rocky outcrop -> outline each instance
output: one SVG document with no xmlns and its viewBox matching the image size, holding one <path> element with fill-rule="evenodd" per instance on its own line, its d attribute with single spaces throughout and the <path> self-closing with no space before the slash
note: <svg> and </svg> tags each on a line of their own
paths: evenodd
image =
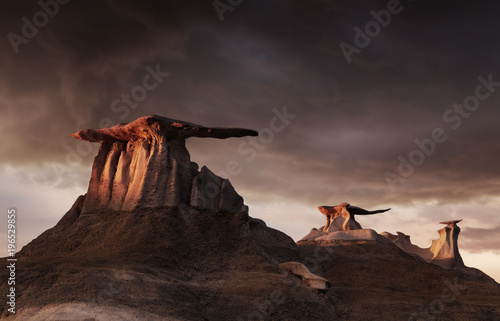
<svg viewBox="0 0 500 321">
<path fill-rule="evenodd" d="M 371 215 L 385 212 L 391 209 L 371 211 L 366 210 L 346 203 L 342 203 L 335 206 L 319 206 L 318 209 L 326 218 L 326 225 L 319 230 L 328 232 L 341 231 L 348 231 L 353 230 L 362 229 L 361 225 L 355 220 L 355 214 L 360 215 Z"/>
<path fill-rule="evenodd" d="M 235 191 L 228 180 L 218 177 L 205 167 L 199 173 L 197 164 L 190 161 L 190 156 L 185 145 L 185 139 L 192 137 L 208 137 L 222 139 L 232 137 L 256 136 L 257 132 L 249 129 L 231 128 L 210 128 L 190 123 L 153 115 L 140 118 L 133 122 L 102 129 L 90 129 L 79 131 L 71 136 L 79 139 L 102 143 L 94 162 L 88 190 L 81 215 L 96 213 L 102 209 L 127 211 L 139 208 L 156 208 L 189 206 L 198 209 L 219 210 L 235 212 L 241 211 L 243 207 L 243 200 Z"/>
<path fill-rule="evenodd" d="M 447 269 L 460 268 L 464 268 L 465 266 L 458 248 L 458 236 L 460 232 L 460 229 L 457 224 L 460 220 L 452 220 L 439 223 L 448 225 L 438 231 L 439 239 L 432 241 L 432 245 L 428 248 L 421 248 L 411 243 L 410 236 L 400 232 L 395 235 L 386 232 L 380 233 L 384 236 L 391 240 L 396 245 L 405 252 L 418 257 L 429 263 L 437 265 Z"/>
<path fill-rule="evenodd" d="M 340 241 L 357 241 L 362 240 L 375 241 L 383 243 L 387 243 L 387 240 L 375 231 L 370 229 L 362 229 L 361 225 L 355 220 L 355 215 L 371 215 L 385 212 L 391 209 L 370 211 L 354 206 L 352 206 L 348 203 L 343 203 L 333 206 L 318 206 L 318 210 L 326 217 L 326 224 L 319 229 L 313 228 L 310 233 L 296 243 L 301 244 L 305 242 L 313 242 L 315 241 L 325 243 Z"/>
<path fill-rule="evenodd" d="M 253 130 L 209 128 L 157 116 L 147 116 L 130 123 L 105 129 L 80 131 L 72 136 L 102 144 L 95 160 L 87 194 L 79 197 L 73 206 L 56 225 L 25 246 L 17 255 L 23 266 L 17 276 L 23 282 L 18 288 L 15 315 L 3 309 L 0 319 L 17 320 L 168 320 L 234 320 L 254 315 L 255 307 L 249 302 L 264 294 L 288 291 L 293 278 L 278 267 L 279 263 L 302 260 L 296 244 L 288 235 L 266 226 L 265 222 L 250 217 L 242 198 L 227 179 L 220 178 L 204 166 L 199 170 L 197 165 L 191 161 L 184 140 L 190 137 L 227 138 L 258 134 Z M 293 302 L 307 301 L 313 310 L 334 319 L 336 313 L 332 302 L 326 302 L 310 290 L 308 284 L 300 284 L 287 296 L 288 302 L 279 301 L 280 309 L 301 311 Z M 7 290 L 5 282 L 0 288 L 1 294 Z"/>
<path fill-rule="evenodd" d="M 301 278 L 310 288 L 325 291 L 332 286 L 328 280 L 310 272 L 308 268 L 301 263 L 297 262 L 286 262 L 279 264 L 279 268 L 290 271 L 293 274 Z"/>
<path fill-rule="evenodd" d="M 373 229 L 360 229 L 356 230 L 344 231 L 327 232 L 323 231 L 313 228 L 310 233 L 298 241 L 297 240 L 297 244 L 307 244 L 312 242 L 316 244 L 330 244 L 341 243 L 344 241 L 372 241 L 380 243 L 391 243 L 391 241 L 379 234 Z"/>
<path fill-rule="evenodd" d="M 379 233 L 371 229 L 363 229 L 359 223 L 355 220 L 355 215 L 371 215 L 385 212 L 391 209 L 370 211 L 345 203 L 334 206 L 319 206 L 318 209 L 326 218 L 326 225 L 318 229 L 314 227 L 311 232 L 296 243 L 302 245 L 329 245 L 350 242 L 369 241 L 388 244 L 393 243 L 403 251 L 423 261 L 437 265 L 447 269 L 462 268 L 465 266 L 458 250 L 458 237 L 460 230 L 457 224 L 460 220 L 456 220 L 441 222 L 441 224 L 447 224 L 445 228 L 438 230 L 440 236 L 438 240 L 434 240 L 430 248 L 422 248 L 411 243 L 410 236 L 398 231 L 396 236 L 387 232 Z"/>
</svg>

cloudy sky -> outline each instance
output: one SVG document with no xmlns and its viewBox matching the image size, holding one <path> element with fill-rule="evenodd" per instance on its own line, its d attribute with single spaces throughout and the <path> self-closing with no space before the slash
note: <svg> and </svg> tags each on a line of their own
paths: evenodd
<svg viewBox="0 0 500 321">
<path fill-rule="evenodd" d="M 297 240 L 325 221 L 315 207 L 346 202 L 370 209 L 392 207 L 386 214 L 358 218 L 362 226 L 379 231 L 410 233 L 413 242 L 425 248 L 436 238 L 440 220 L 463 219 L 459 243 L 466 265 L 478 267 L 500 281 L 500 139 L 500 73 L 498 36 L 500 4 L 481 0 L 471 4 L 464 1 L 306 1 L 290 0 L 262 1 L 237 0 L 203 1 L 116 1 L 44 0 L 40 1 L 4 2 L 0 11 L 2 40 L 0 44 L 0 201 L 4 210 L 15 206 L 19 213 L 19 240 L 22 246 L 56 223 L 86 189 L 98 145 L 76 140 L 68 135 L 84 128 L 105 127 L 151 114 L 212 126 L 244 127 L 259 130 L 262 136 L 242 150 L 240 143 L 246 139 L 211 140 L 194 138 L 187 142 L 193 160 L 230 179 L 249 207 L 251 216 L 258 217 Z M 236 162 L 240 165 L 240 173 L 228 173 L 227 166 Z M 2 243 L 5 247 L 5 219 L 2 223 Z"/>
</svg>

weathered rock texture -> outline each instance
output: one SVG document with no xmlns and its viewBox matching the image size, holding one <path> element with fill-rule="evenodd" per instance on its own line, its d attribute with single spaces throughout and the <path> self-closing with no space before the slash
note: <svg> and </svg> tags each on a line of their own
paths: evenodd
<svg viewBox="0 0 500 321">
<path fill-rule="evenodd" d="M 321 213 L 325 215 L 326 219 L 326 225 L 319 230 L 328 232 L 341 231 L 348 231 L 353 230 L 362 229 L 361 225 L 355 220 L 355 215 L 371 215 L 385 212 L 391 209 L 371 211 L 366 210 L 346 203 L 342 203 L 335 206 L 319 206 L 318 209 Z"/>
<path fill-rule="evenodd" d="M 410 236 L 400 232 L 399 231 L 396 236 L 387 232 L 380 233 L 393 241 L 397 246 L 407 253 L 418 256 L 425 261 L 442 267 L 448 269 L 465 267 L 464 263 L 458 249 L 458 236 L 460 232 L 460 228 L 456 224 L 462 220 L 453 220 L 439 223 L 448 225 L 442 229 L 438 230 L 439 235 L 439 239 L 432 241 L 432 245 L 428 248 L 421 248 L 411 243 Z"/>
<path fill-rule="evenodd" d="M 257 131 L 237 128 L 209 128 L 194 124 L 153 115 L 142 117 L 133 122 L 103 129 L 89 129 L 80 131 L 71 135 L 79 139 L 101 143 L 99 152 L 94 162 L 88 190 L 82 212 L 83 215 L 95 213 L 102 209 L 119 210 L 133 210 L 137 208 L 155 208 L 188 206 L 203 210 L 208 210 L 237 212 L 243 209 L 243 200 L 235 191 L 227 179 L 221 179 L 205 167 L 199 173 L 197 164 L 190 161 L 190 156 L 185 145 L 185 140 L 190 137 L 208 137 L 222 139 L 232 137 L 257 136 Z"/>
<path fill-rule="evenodd" d="M 327 232 L 323 231 L 313 228 L 310 233 L 297 242 L 297 244 L 304 244 L 312 242 L 320 244 L 332 244 L 344 241 L 372 241 L 380 243 L 392 243 L 387 238 L 379 234 L 373 229 L 360 229 L 356 230 L 344 231 Z"/>
<path fill-rule="evenodd" d="M 198 172 L 189 159 L 182 140 L 194 132 L 222 137 L 256 133 L 243 130 L 211 130 L 150 115 L 128 125 L 121 125 L 105 130 L 80 132 L 75 136 L 103 143 L 96 161 L 88 195 L 79 197 L 73 206 L 54 227 L 46 231 L 27 245 L 16 255 L 19 268 L 16 272 L 16 314 L 9 313 L 5 304 L 1 312 L 0 319 L 25 321 L 66 320 L 78 321 L 153 320 L 198 321 L 269 320 L 277 321 L 358 320 L 398 320 L 421 319 L 420 313 L 436 306 L 435 302 L 447 291 L 443 307 L 447 312 L 429 316 L 438 320 L 500 320 L 500 286 L 480 271 L 468 268 L 446 270 L 414 258 L 383 237 L 387 244 L 367 241 L 321 246 L 317 243 L 297 246 L 290 237 L 269 227 L 261 220 L 249 217 L 246 209 L 228 181 L 221 179 L 204 167 Z M 11 290 L 7 282 L 0 282 L 0 295 L 6 298 Z M 310 285 L 327 285 L 326 278 L 331 288 L 320 291 L 312 290 Z M 373 235 L 369 230 L 350 230 L 329 233 L 359 233 Z M 10 271 L 4 268 L 0 272 L 0 280 L 8 280 Z M 303 280 L 279 267 L 284 262 L 285 266 L 296 272 Z"/>
<path fill-rule="evenodd" d="M 380 243 L 393 243 L 407 253 L 425 261 L 442 267 L 448 269 L 465 267 L 464 263 L 458 249 L 458 236 L 461 230 L 456 224 L 462 220 L 445 221 L 440 223 L 448 225 L 445 228 L 438 230 L 440 236 L 438 240 L 434 240 L 430 248 L 421 248 L 411 243 L 410 236 L 400 232 L 396 235 L 386 232 L 379 234 L 375 231 L 371 229 L 363 229 L 359 223 L 355 220 L 355 215 L 371 215 L 385 212 L 391 209 L 370 211 L 345 203 L 334 206 L 319 206 L 318 209 L 326 218 L 326 225 L 318 229 L 314 227 L 311 232 L 296 243 L 300 245 L 314 244 L 319 245 L 329 245 L 338 243 L 366 241 L 372 241 Z"/>
<path fill-rule="evenodd" d="M 300 313 L 306 307 L 295 302 L 308 302 L 308 307 L 314 310 L 312 317 L 324 316 L 334 320 L 337 314 L 333 304 L 313 293 L 307 284 L 297 284 L 289 294 L 290 285 L 297 279 L 277 267 L 280 263 L 301 260 L 297 246 L 289 236 L 266 226 L 263 221 L 249 217 L 247 208 L 228 180 L 222 179 L 205 167 L 198 171 L 198 166 L 191 162 L 184 141 L 190 137 L 227 138 L 258 134 L 253 130 L 209 128 L 156 116 L 147 116 L 130 123 L 104 129 L 79 131 L 74 137 L 102 144 L 95 160 L 87 194 L 79 197 L 73 206 L 56 225 L 25 246 L 17 256 L 23 267 L 18 273 L 17 314 L 10 314 L 5 306 L 0 319 L 29 320 L 184 320 L 232 320 L 254 318 L 257 313 L 260 319 L 275 313 L 281 314 L 276 320 L 289 320 L 291 313 Z M 262 312 L 249 302 L 263 296 L 273 295 L 273 311 Z M 1 294 L 7 296 L 9 289 L 4 281 L 0 286 Z M 0 278 L 5 279 L 4 269 L 0 271 Z"/>
<path fill-rule="evenodd" d="M 355 220 L 355 215 L 371 215 L 385 212 L 391 209 L 369 211 L 346 203 L 342 203 L 335 206 L 318 206 L 318 210 L 326 217 L 326 225 L 318 229 L 314 227 L 310 233 L 298 241 L 298 245 L 307 241 L 332 242 L 344 240 L 348 241 L 357 240 L 362 240 L 377 241 L 383 243 L 387 243 L 386 239 L 373 230 L 369 229 L 362 229 L 361 225 Z"/>
<path fill-rule="evenodd" d="M 310 272 L 308 268 L 301 263 L 297 262 L 287 262 L 279 264 L 279 268 L 289 271 L 295 275 L 301 278 L 310 288 L 320 290 L 327 290 L 331 286 L 328 280 Z"/>
</svg>

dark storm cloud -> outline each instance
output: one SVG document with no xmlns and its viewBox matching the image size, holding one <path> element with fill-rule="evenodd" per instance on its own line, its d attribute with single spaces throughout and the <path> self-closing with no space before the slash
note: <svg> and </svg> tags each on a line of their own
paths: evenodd
<svg viewBox="0 0 500 321">
<path fill-rule="evenodd" d="M 7 37 L 2 42 L 2 116 L 4 124 L 2 131 L 8 138 L 3 151 L 11 156 L 4 161 L 11 163 L 37 163 L 45 160 L 52 161 L 65 155 L 64 145 L 68 142 L 66 135 L 83 126 L 96 126 L 97 121 L 110 112 L 109 103 L 122 92 L 139 83 L 134 74 L 143 74 L 146 64 L 156 65 L 161 55 L 163 61 L 182 59 L 186 34 L 167 26 L 177 20 L 173 14 L 165 24 L 141 6 L 137 6 L 135 17 L 126 5 L 119 10 L 113 2 L 74 2 L 59 6 L 59 11 L 28 43 L 19 45 L 19 53 L 15 54 Z M 30 18 L 42 9 L 33 0 L 29 7 L 27 3 L 8 13 L 10 18 L 8 23 L 2 25 L 2 34 L 14 33 L 23 36 L 21 16 Z M 159 28 L 151 27 L 155 22 Z"/>
<path fill-rule="evenodd" d="M 238 153 L 239 140 L 224 142 L 201 140 L 190 142 L 193 159 L 217 171 L 223 170 L 228 160 L 235 159 L 241 164 L 242 172 L 230 180 L 265 198 L 275 197 L 300 199 L 311 203 L 362 199 L 367 206 L 383 203 L 409 204 L 417 200 L 436 200 L 442 204 L 498 195 L 500 183 L 498 125 L 500 93 L 495 92 L 454 131 L 443 119 L 445 111 L 474 93 L 480 76 L 492 74 L 495 81 L 500 79 L 497 58 L 500 53 L 496 35 L 500 23 L 495 16 L 498 5 L 487 2 L 467 3 L 438 1 L 401 1 L 403 9 L 360 53 L 352 55 L 352 63 L 348 64 L 339 47 L 340 42 L 353 43 L 356 25 L 362 29 L 374 18 L 369 11 L 386 10 L 388 2 L 312 1 L 246 1 L 225 14 L 221 23 L 211 2 L 109 1 L 74 1 L 60 6 L 59 13 L 15 54 L 6 36 L 1 43 L 0 115 L 2 119 L 1 133 L 4 138 L 2 164 L 34 166 L 40 180 L 54 181 L 53 167 L 40 165 L 57 162 L 67 166 L 68 146 L 75 150 L 78 143 L 66 135 L 85 127 L 99 127 L 104 118 L 114 123 L 127 122 L 147 114 L 157 114 L 208 125 L 268 128 L 274 109 L 282 110 L 285 105 L 296 118 L 259 151 L 255 159 L 248 161 L 248 155 Z M 383 176 L 386 171 L 397 172 L 400 155 L 405 158 L 417 147 L 413 141 L 428 139 L 436 126 L 442 128 L 449 137 L 392 192 Z M 135 108 L 113 112 L 111 103 L 142 83 L 147 67 L 158 67 L 170 75 Z M 22 16 L 31 17 L 40 7 L 34 0 L 2 9 L 2 34 L 20 33 Z M 94 152 L 83 158 L 73 176 L 65 176 L 61 186 L 85 181 Z"/>
</svg>

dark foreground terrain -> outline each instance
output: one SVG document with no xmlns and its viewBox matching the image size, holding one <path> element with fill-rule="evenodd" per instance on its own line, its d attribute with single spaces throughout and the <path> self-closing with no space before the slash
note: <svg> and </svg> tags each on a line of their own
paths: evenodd
<svg viewBox="0 0 500 321">
<path fill-rule="evenodd" d="M 477 269 L 448 270 L 417 260 L 393 245 L 370 242 L 296 245 L 291 238 L 280 232 L 266 227 L 262 221 L 251 218 L 244 212 L 237 216 L 221 212 L 201 212 L 191 208 L 187 222 L 176 208 L 171 208 L 125 212 L 105 212 L 88 215 L 80 215 L 84 197 L 80 197 L 72 208 L 55 227 L 47 231 L 29 244 L 18 254 L 16 314 L 9 313 L 6 306 L 2 312 L 2 319 L 11 320 L 256 320 L 500 320 L 500 285 Z M 310 289 L 297 277 L 278 268 L 278 263 L 296 261 L 305 264 L 312 272 L 329 279 L 332 286 L 325 293 Z M 1 269 L 0 276 L 2 280 L 8 279 L 8 269 Z M 8 288 L 4 281 L 1 286 L 1 295 L 5 298 Z"/>
</svg>

